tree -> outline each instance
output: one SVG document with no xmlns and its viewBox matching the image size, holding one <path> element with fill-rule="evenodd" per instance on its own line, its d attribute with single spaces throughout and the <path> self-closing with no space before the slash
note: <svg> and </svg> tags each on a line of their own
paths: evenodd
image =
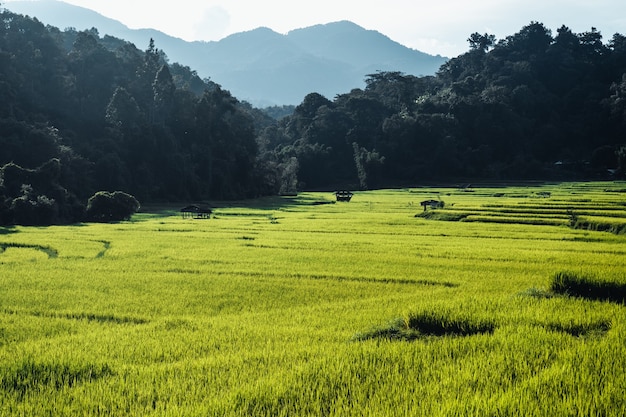
<svg viewBox="0 0 626 417">
<path fill-rule="evenodd" d="M 160 68 L 156 74 L 155 79 L 152 85 L 153 92 L 154 108 L 152 123 L 157 123 L 164 125 L 168 121 L 171 114 L 174 101 L 174 96 L 176 88 L 173 81 L 168 65 L 164 64 Z"/>
<path fill-rule="evenodd" d="M 615 82 L 610 86 L 612 94 L 610 97 L 609 104 L 611 111 L 615 117 L 625 125 L 626 125 L 626 73 L 624 73 L 621 78 L 620 82 Z"/>
<path fill-rule="evenodd" d="M 501 44 L 501 46 L 508 48 L 510 52 L 517 53 L 519 58 L 527 57 L 527 58 L 545 53 L 549 46 L 553 41 L 551 31 L 541 23 L 537 22 L 531 22 L 529 25 L 525 26 L 517 33 L 506 38 Z"/>
<path fill-rule="evenodd" d="M 6 164 L 0 168 L 0 200 L 4 201 L 5 207 L 4 222 L 9 223 L 27 225 L 46 225 L 60 223 L 70 223 L 79 220 L 82 213 L 83 207 L 76 203 L 76 197 L 60 184 L 61 174 L 63 169 L 60 159 L 53 158 L 35 169 L 27 169 L 13 163 Z"/>
<path fill-rule="evenodd" d="M 118 87 L 114 92 L 106 108 L 105 118 L 108 123 L 120 131 L 120 133 L 128 133 L 136 131 L 141 127 L 142 117 L 141 111 L 135 100 L 129 92 L 123 87 Z"/>
<path fill-rule="evenodd" d="M 57 220 L 59 208 L 55 200 L 50 198 L 43 194 L 37 195 L 29 184 L 24 184 L 22 187 L 22 192 L 20 196 L 12 201 L 10 207 L 10 211 L 12 215 L 12 223 L 23 225 L 32 225 L 41 226 L 55 224 Z"/>
<path fill-rule="evenodd" d="M 385 161 L 385 157 L 383 157 L 377 152 L 375 150 L 371 152 L 364 148 L 359 146 L 357 142 L 352 143 L 354 154 L 354 159 L 359 181 L 360 188 L 363 190 L 367 190 L 369 185 L 375 184 L 376 180 L 376 176 L 378 169 Z"/>
<path fill-rule="evenodd" d="M 79 32 L 71 28 L 64 31 L 44 25 L 35 19 L 14 14 L 3 9 L 0 14 L 0 167 L 11 162 L 25 168 L 13 178 L 33 176 L 38 166 L 52 159 L 61 160 L 61 172 L 54 184 L 36 183 L 23 178 L 17 183 L 9 179 L 3 190 L 2 211 L 7 213 L 13 200 L 29 195 L 29 201 L 36 201 L 38 196 L 46 196 L 59 206 L 59 222 L 72 219 L 64 210 L 67 196 L 79 196 L 84 201 L 98 190 L 120 190 L 142 198 L 166 201 L 190 198 L 241 198 L 274 189 L 262 183 L 255 171 L 256 156 L 255 127 L 252 116 L 257 117 L 261 112 L 243 105 L 216 84 L 202 79 L 190 68 L 179 65 L 168 65 L 165 53 L 156 48 L 153 39 L 143 52 L 130 43 L 108 36 L 100 37 L 96 29 Z M 23 184 L 32 186 L 32 192 L 24 194 L 20 189 Z M 274 123 L 257 118 L 260 128 Z M 9 177 L 18 171 L 9 166 L 5 171 Z"/>
<path fill-rule="evenodd" d="M 302 137 L 303 133 L 313 120 L 319 108 L 323 106 L 332 106 L 332 102 L 318 93 L 310 93 L 304 97 L 303 102 L 296 107 L 292 115 L 288 119 L 287 127 L 291 135 L 295 137 Z"/>
<path fill-rule="evenodd" d="M 68 56 L 68 65 L 72 75 L 68 89 L 71 93 L 75 110 L 80 117 L 86 130 L 93 131 L 95 123 L 102 123 L 106 106 L 115 88 L 114 82 L 117 61 L 115 55 L 99 43 L 97 30 L 83 31 L 78 33 L 72 49 Z"/>
<path fill-rule="evenodd" d="M 601 33 L 593 26 L 590 31 L 579 34 L 578 37 L 580 41 L 580 46 L 583 59 L 585 63 L 595 64 L 599 64 L 599 61 L 606 52 L 608 48 L 603 44 Z"/>
<path fill-rule="evenodd" d="M 195 173 L 199 179 L 200 193 L 203 197 L 227 199 L 243 197 L 252 193 L 250 186 L 254 181 L 253 176 L 253 169 L 257 154 L 257 147 L 253 122 L 249 115 L 238 106 L 238 101 L 227 92 L 218 87 L 212 90 L 207 90 L 196 106 L 196 117 L 193 153 L 192 158 L 197 167 Z"/>
<path fill-rule="evenodd" d="M 482 35 L 477 32 L 473 33 L 468 39 L 470 46 L 470 50 L 476 50 L 484 52 L 493 47 L 496 43 L 496 39 L 495 35 L 491 35 L 486 33 Z"/>
<path fill-rule="evenodd" d="M 618 172 L 623 178 L 626 177 L 626 145 L 622 145 L 616 152 L 616 154 L 618 161 Z"/>
<path fill-rule="evenodd" d="M 139 202 L 131 195 L 120 191 L 112 192 L 101 191 L 96 193 L 88 200 L 86 212 L 86 220 L 96 222 L 113 222 L 127 220 L 135 213 L 139 210 L 140 206 Z"/>
<path fill-rule="evenodd" d="M 298 168 L 299 170 L 298 160 L 296 157 L 292 157 L 279 166 L 281 173 L 279 195 L 296 195 L 298 188 Z"/>
<path fill-rule="evenodd" d="M 469 35 L 470 50 L 446 63 L 435 76 L 419 77 L 398 72 L 378 72 L 366 76 L 365 87 L 328 99 L 316 93 L 308 94 L 289 116 L 274 120 L 183 65 L 170 64 L 152 40 L 145 52 L 118 38 L 100 37 L 96 29 L 80 32 L 46 27 L 36 20 L 0 9 L 0 166 L 6 165 L 0 200 L 0 216 L 5 222 L 14 207 L 58 208 L 56 223 L 83 217 L 84 202 L 98 190 L 122 190 L 146 202 L 188 199 L 235 199 L 281 192 L 293 192 L 302 187 L 320 189 L 353 184 L 364 188 L 383 183 L 390 185 L 429 179 L 540 177 L 546 171 L 565 179 L 563 172 L 555 169 L 554 161 L 570 161 L 578 175 L 589 175 L 587 160 L 604 167 L 615 163 L 610 152 L 623 146 L 626 129 L 626 37 L 616 34 L 605 47 L 597 29 L 576 34 L 563 25 L 554 40 L 542 23 L 532 22 L 519 32 L 496 43 L 493 36 L 476 32 Z"/>
<path fill-rule="evenodd" d="M 166 63 L 163 53 L 156 47 L 153 39 L 151 38 L 149 44 L 148 49 L 144 51 L 143 60 L 140 66 L 136 69 L 135 78 L 133 81 L 131 90 L 132 94 L 136 99 L 139 105 L 145 113 L 149 121 L 152 122 L 155 120 L 154 109 L 154 95 L 153 86 L 159 69 Z"/>
</svg>

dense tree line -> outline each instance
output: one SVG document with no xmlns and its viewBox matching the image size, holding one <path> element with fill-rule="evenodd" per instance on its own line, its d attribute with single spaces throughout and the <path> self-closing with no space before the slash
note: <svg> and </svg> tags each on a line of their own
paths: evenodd
<svg viewBox="0 0 626 417">
<path fill-rule="evenodd" d="M 70 28 L 64 31 L 42 24 L 36 20 L 0 9 L 0 223 L 42 224 L 72 222 L 86 218 L 87 199 L 100 191 L 123 191 L 143 202 L 241 198 L 258 195 L 263 189 L 255 172 L 256 155 L 255 124 L 266 125 L 269 117 L 232 97 L 229 92 L 209 80 L 201 80 L 191 68 L 168 62 L 166 55 L 151 42 L 144 51 L 127 42 L 107 36 L 101 38 L 96 29 L 78 32 Z"/>
<path fill-rule="evenodd" d="M 450 60 L 433 77 L 416 77 L 396 72 L 375 73 L 368 76 L 365 89 L 357 89 L 329 100 L 316 94 L 309 94 L 291 116 L 262 132 L 260 144 L 271 150 L 267 158 L 283 164 L 298 163 L 298 181 L 300 186 L 316 188 L 343 183 L 363 188 L 431 180 L 496 179 L 553 179 L 610 178 L 623 176 L 626 165 L 626 37 L 617 34 L 605 45 L 598 30 L 576 34 L 563 25 L 554 36 L 543 24 L 533 22 L 514 35 L 499 41 L 492 35 L 475 33 L 470 36 L 468 52 Z"/>
<path fill-rule="evenodd" d="M 370 188 L 435 180 L 608 178 L 611 173 L 623 177 L 626 167 L 626 38 L 616 33 L 606 44 L 597 30 L 576 34 L 563 25 L 555 36 L 540 23 L 533 22 L 513 35 L 496 42 L 494 35 L 473 33 L 469 38 L 469 51 L 448 61 L 435 76 L 417 77 L 396 72 L 368 74 L 365 87 L 329 99 L 312 91 L 297 107 L 256 109 L 181 64 L 169 63 L 166 54 L 150 42 L 145 50 L 110 36 L 100 37 L 96 29 L 79 32 L 70 28 L 63 31 L 0 8 L 0 224 L 46 224 L 110 218 L 98 211 L 102 207 L 134 208 L 136 202 L 232 199 L 279 193 L 292 194 L 301 189 Z"/>
</svg>

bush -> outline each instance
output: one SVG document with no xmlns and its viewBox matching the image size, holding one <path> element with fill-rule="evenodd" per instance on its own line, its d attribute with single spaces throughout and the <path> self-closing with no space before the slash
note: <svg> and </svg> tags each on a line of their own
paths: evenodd
<svg viewBox="0 0 626 417">
<path fill-rule="evenodd" d="M 26 184 L 22 186 L 22 194 L 20 197 L 13 199 L 9 208 L 9 213 L 12 218 L 12 222 L 16 224 L 25 225 L 43 226 L 56 223 L 58 219 L 58 205 L 55 200 L 43 195 L 36 195 L 31 185 Z"/>
<path fill-rule="evenodd" d="M 86 215 L 87 221 L 100 222 L 111 222 L 127 220 L 140 209 L 140 203 L 131 195 L 120 191 L 112 192 L 100 191 L 90 197 L 87 204 Z"/>
<path fill-rule="evenodd" d="M 62 166 L 59 159 L 53 158 L 35 169 L 27 169 L 13 163 L 8 163 L 0 168 L 0 224 L 6 225 L 12 224 L 45 226 L 55 224 L 64 224 L 76 222 L 83 218 L 84 205 L 79 202 L 75 195 L 62 186 L 59 181 L 61 176 Z"/>
</svg>

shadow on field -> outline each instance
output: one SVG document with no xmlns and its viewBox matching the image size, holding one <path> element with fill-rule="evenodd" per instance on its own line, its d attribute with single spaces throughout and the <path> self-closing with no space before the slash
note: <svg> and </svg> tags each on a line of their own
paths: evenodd
<svg viewBox="0 0 626 417">
<path fill-rule="evenodd" d="M 590 300 L 605 301 L 626 305 L 626 284 L 604 280 L 593 277 L 583 276 L 570 272 L 559 272 L 553 276 L 550 289 L 555 293 L 572 297 L 577 297 Z"/>
<path fill-rule="evenodd" d="M 106 253 L 111 247 L 111 243 L 110 241 L 102 240 L 98 240 L 96 241 L 103 244 L 103 250 L 100 251 L 96 256 L 96 258 L 100 258 L 104 257 Z"/>
<path fill-rule="evenodd" d="M 300 279 L 326 280 L 333 281 L 360 282 L 376 284 L 389 284 L 412 285 L 435 286 L 441 286 L 449 288 L 454 288 L 459 287 L 459 284 L 451 282 L 419 279 L 386 278 L 356 277 L 358 276 L 350 277 L 326 275 L 293 274 L 292 274 L 289 277 Z M 268 274 L 264 273 L 262 274 L 265 276 Z"/>
<path fill-rule="evenodd" d="M 565 333 L 575 337 L 596 336 L 601 336 L 607 333 L 611 328 L 611 321 L 605 320 L 601 321 L 586 323 L 549 323 L 543 327 L 551 331 Z"/>
<path fill-rule="evenodd" d="M 100 314 L 81 312 L 76 313 L 74 312 L 53 312 L 31 311 L 22 311 L 9 309 L 5 309 L 1 311 L 6 314 L 16 315 L 23 314 L 35 317 L 75 320 L 83 320 L 89 322 L 107 323 L 124 325 L 123 324 L 137 325 L 149 323 L 147 319 L 125 316 L 118 316 L 111 314 Z"/>
<path fill-rule="evenodd" d="M 93 381 L 116 374 L 108 364 L 80 363 L 41 362 L 30 359 L 25 359 L 10 365 L 0 367 L 0 389 L 6 392 L 16 394 L 20 399 L 30 393 L 38 393 L 47 388 L 58 390 Z"/>
<path fill-rule="evenodd" d="M 287 210 L 299 207 L 308 206 L 330 205 L 336 203 L 334 195 L 328 192 L 328 198 L 321 198 L 307 195 L 289 196 L 271 196 L 259 198 L 251 200 L 228 202 L 219 202 L 214 205 L 215 209 L 224 208 L 243 208 L 259 210 L 277 211 L 282 210 Z"/>
<path fill-rule="evenodd" d="M 37 245 L 14 243 L 0 243 L 0 254 L 10 248 L 34 249 L 44 253 L 50 258 L 58 258 L 58 251 L 55 249 L 48 246 Z"/>
<path fill-rule="evenodd" d="M 322 198 L 304 195 L 292 196 L 271 196 L 252 199 L 248 200 L 226 201 L 218 201 L 210 203 L 203 202 L 201 205 L 210 207 L 214 210 L 229 208 L 237 208 L 267 211 L 277 210 L 288 210 L 291 208 L 306 206 L 314 206 L 330 204 L 335 204 L 334 194 L 329 192 L 327 198 Z M 147 205 L 142 207 L 137 214 L 133 217 L 132 221 L 138 221 L 157 218 L 175 216 L 180 215 L 180 209 L 189 204 L 185 202 L 175 204 L 159 205 Z"/>
<path fill-rule="evenodd" d="M 446 313 L 427 311 L 425 312 L 411 314 L 406 317 L 393 320 L 387 326 L 376 328 L 366 332 L 356 334 L 352 339 L 356 341 L 362 341 L 374 339 L 383 339 L 401 341 L 410 341 L 426 337 L 443 337 L 447 336 L 451 337 L 468 336 L 481 334 L 492 333 L 496 327 L 494 323 L 488 320 L 471 317 L 465 315 L 457 316 Z"/>
</svg>

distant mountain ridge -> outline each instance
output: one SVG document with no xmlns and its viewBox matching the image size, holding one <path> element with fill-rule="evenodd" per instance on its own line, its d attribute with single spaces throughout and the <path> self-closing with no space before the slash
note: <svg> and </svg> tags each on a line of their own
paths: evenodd
<svg viewBox="0 0 626 417">
<path fill-rule="evenodd" d="M 96 28 L 102 37 L 106 34 L 132 42 L 141 49 L 147 48 L 150 38 L 154 39 L 156 47 L 164 51 L 171 61 L 188 66 L 204 78 L 209 78 L 231 92 L 236 97 L 258 106 L 288 104 L 299 104 L 308 93 L 317 92 L 331 99 L 337 94 L 346 93 L 355 88 L 362 88 L 367 74 L 379 71 L 397 71 L 414 75 L 433 75 L 448 58 L 428 54 L 405 47 L 377 31 L 367 30 L 349 21 L 342 21 L 293 30 L 284 35 L 264 27 L 231 35 L 219 41 L 203 42 L 188 42 L 153 29 L 130 29 L 118 21 L 103 16 L 91 10 L 55 0 L 5 2 L 4 7 L 14 12 L 35 17 L 44 23 L 64 29 L 71 27 L 80 30 Z"/>
</svg>

